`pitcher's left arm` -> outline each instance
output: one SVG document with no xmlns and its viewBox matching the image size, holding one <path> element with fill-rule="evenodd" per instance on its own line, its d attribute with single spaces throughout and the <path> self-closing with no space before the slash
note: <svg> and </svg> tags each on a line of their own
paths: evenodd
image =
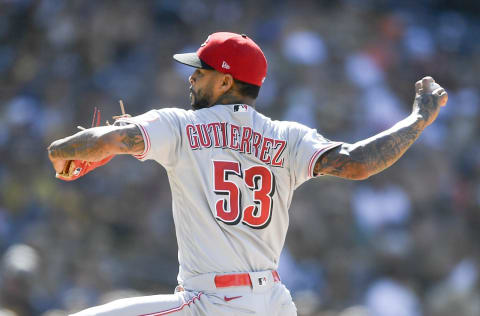
<svg viewBox="0 0 480 316">
<path fill-rule="evenodd" d="M 324 154 L 315 162 L 314 175 L 323 174 L 330 175 L 349 179 L 358 180 L 365 179 L 387 168 L 396 162 L 416 140 L 427 126 L 433 123 L 437 116 L 441 107 L 446 105 L 448 98 L 447 92 L 430 77 L 425 77 L 415 84 L 416 95 L 414 100 L 412 113 L 406 118 L 396 124 L 391 128 L 367 139 L 351 144 L 345 143 L 341 146 L 335 148 Z"/>
</svg>

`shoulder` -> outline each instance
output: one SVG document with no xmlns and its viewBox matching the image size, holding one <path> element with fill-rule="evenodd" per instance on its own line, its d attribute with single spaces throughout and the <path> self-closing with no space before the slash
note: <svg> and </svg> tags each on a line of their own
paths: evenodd
<svg viewBox="0 0 480 316">
<path fill-rule="evenodd" d="M 287 137 L 291 139 L 297 137 L 301 137 L 309 133 L 317 133 L 317 130 L 309 127 L 303 124 L 293 121 L 279 120 L 275 120 L 259 112 L 255 111 L 253 116 L 253 120 L 257 123 L 261 122 L 260 125 L 266 126 L 266 129 L 272 129 L 278 134 L 282 135 L 283 137 Z"/>
<path fill-rule="evenodd" d="M 155 109 L 148 112 L 147 113 L 153 112 L 158 114 L 156 115 L 165 115 L 182 117 L 190 115 L 192 111 L 187 110 L 179 108 L 171 107 L 167 107 L 165 108 Z"/>
<path fill-rule="evenodd" d="M 316 129 L 311 128 L 303 124 L 297 122 L 291 121 L 287 121 L 273 120 L 272 119 L 271 124 L 275 126 L 275 128 L 282 131 L 286 133 L 291 137 L 300 136 L 302 136 L 309 133 L 317 133 Z"/>
<path fill-rule="evenodd" d="M 139 116 L 142 120 L 151 121 L 157 121 L 155 120 L 163 121 L 167 120 L 168 121 L 180 121 L 190 119 L 193 115 L 193 111 L 189 111 L 184 109 L 171 107 L 166 107 L 168 108 L 153 109 Z"/>
</svg>

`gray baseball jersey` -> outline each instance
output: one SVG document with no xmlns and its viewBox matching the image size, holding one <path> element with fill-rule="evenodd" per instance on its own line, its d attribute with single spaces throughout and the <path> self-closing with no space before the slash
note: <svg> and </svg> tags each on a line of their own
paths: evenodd
<svg viewBox="0 0 480 316">
<path fill-rule="evenodd" d="M 286 235 L 289 221 L 288 211 L 294 190 L 304 182 L 313 177 L 313 168 L 316 160 L 324 153 L 342 143 L 328 141 L 315 130 L 294 122 L 274 121 L 258 112 L 251 106 L 240 104 L 215 106 L 195 111 L 172 108 L 153 110 L 138 116 L 119 120 L 136 124 L 142 132 L 145 145 L 145 152 L 135 157 L 143 161 L 152 159 L 164 166 L 167 171 L 172 192 L 173 212 L 179 251 L 178 256 L 180 267 L 178 278 L 180 283 L 193 276 L 205 273 L 276 270 Z"/>
</svg>

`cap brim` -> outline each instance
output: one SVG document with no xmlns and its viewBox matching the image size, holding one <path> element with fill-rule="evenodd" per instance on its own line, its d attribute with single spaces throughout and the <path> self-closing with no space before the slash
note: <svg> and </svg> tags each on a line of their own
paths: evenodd
<svg viewBox="0 0 480 316">
<path fill-rule="evenodd" d="M 204 62 L 198 57 L 196 53 L 184 53 L 180 54 L 176 54 L 172 57 L 178 62 L 192 67 L 204 69 L 213 69 L 213 68 Z"/>
</svg>

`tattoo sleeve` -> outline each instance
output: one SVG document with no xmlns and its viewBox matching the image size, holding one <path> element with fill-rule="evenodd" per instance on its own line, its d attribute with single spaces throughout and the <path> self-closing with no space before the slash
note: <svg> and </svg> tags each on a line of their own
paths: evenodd
<svg viewBox="0 0 480 316">
<path fill-rule="evenodd" d="M 396 162 L 417 139 L 425 127 L 424 120 L 418 114 L 412 114 L 389 129 L 374 136 L 364 140 L 351 144 L 344 144 L 328 152 L 318 159 L 315 165 L 314 174 L 326 174 L 349 179 L 364 179 L 387 168 Z"/>
<path fill-rule="evenodd" d="M 136 125 L 130 124 L 118 130 L 118 138 L 122 146 L 119 146 L 120 153 L 125 154 L 139 154 L 143 152 L 145 147 L 144 146 L 144 142 L 143 137 L 139 129 Z"/>
<path fill-rule="evenodd" d="M 49 156 L 53 159 L 75 160 L 98 161 L 113 154 L 140 154 L 144 149 L 144 145 L 143 138 L 140 131 L 137 126 L 132 124 L 124 126 L 108 126 L 96 127 L 85 130 L 71 136 L 53 142 L 48 148 Z"/>
</svg>

